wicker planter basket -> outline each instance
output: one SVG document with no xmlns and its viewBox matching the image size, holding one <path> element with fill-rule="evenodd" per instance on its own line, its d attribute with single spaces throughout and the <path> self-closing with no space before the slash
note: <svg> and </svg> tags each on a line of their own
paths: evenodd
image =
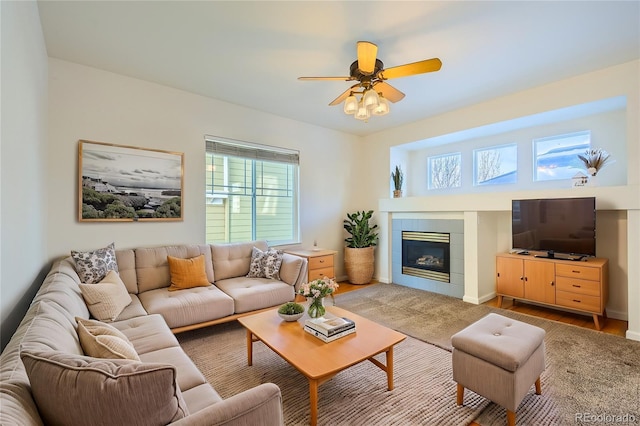
<svg viewBox="0 0 640 426">
<path fill-rule="evenodd" d="M 348 280 L 351 284 L 367 284 L 371 282 L 374 271 L 374 246 L 362 248 L 355 248 L 345 247 L 345 252 L 344 259 L 346 272 Z"/>
</svg>

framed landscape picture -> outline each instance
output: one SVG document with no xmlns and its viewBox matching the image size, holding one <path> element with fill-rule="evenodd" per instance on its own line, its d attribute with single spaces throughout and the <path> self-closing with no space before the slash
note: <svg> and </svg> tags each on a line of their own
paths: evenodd
<svg viewBox="0 0 640 426">
<path fill-rule="evenodd" d="M 183 221 L 183 191 L 184 153 L 166 151 L 81 140 L 78 146 L 78 168 L 79 220 L 83 222 L 106 221 Z"/>
</svg>

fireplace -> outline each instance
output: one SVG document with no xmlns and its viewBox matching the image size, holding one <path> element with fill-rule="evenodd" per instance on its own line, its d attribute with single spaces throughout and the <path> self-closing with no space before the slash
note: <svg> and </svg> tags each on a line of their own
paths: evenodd
<svg viewBox="0 0 640 426">
<path fill-rule="evenodd" d="M 426 232 L 402 231 L 402 274 L 415 276 L 450 283 L 450 233 Z"/>
</svg>

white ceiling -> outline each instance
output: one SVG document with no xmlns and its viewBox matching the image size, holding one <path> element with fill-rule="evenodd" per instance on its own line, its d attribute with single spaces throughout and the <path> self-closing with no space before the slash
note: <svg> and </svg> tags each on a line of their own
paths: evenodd
<svg viewBox="0 0 640 426">
<path fill-rule="evenodd" d="M 358 135 L 369 134 L 507 94 L 640 58 L 640 1 L 318 1 L 277 2 L 269 1 L 62 1 L 40 0 L 39 10 L 49 56 L 165 85 L 289 118 Z M 349 76 L 349 65 L 356 59 L 356 42 L 361 39 L 378 44 L 378 56 L 387 68 L 438 56 L 443 62 L 441 71 L 387 81 L 407 95 L 403 100 L 392 105 L 391 113 L 381 117 L 373 116 L 367 124 L 343 113 L 341 106 L 328 107 L 329 103 L 353 83 L 344 81 L 298 81 L 298 76 Z"/>
</svg>

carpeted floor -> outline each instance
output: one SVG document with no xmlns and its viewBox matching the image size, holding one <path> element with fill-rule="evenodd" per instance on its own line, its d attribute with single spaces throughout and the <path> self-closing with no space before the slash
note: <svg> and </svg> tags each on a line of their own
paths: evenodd
<svg viewBox="0 0 640 426">
<path fill-rule="evenodd" d="M 320 387 L 319 410 L 319 425 L 465 425 L 474 420 L 482 426 L 505 425 L 505 410 L 467 390 L 464 407 L 455 406 L 455 384 L 451 377 L 450 336 L 490 312 L 495 312 L 542 327 L 547 333 L 545 338 L 547 367 L 541 378 L 543 394 L 537 397 L 531 390 L 517 412 L 518 425 L 554 425 L 597 424 L 589 415 L 614 416 L 632 415 L 635 421 L 615 424 L 640 424 L 640 343 L 602 333 L 482 305 L 477 306 L 449 297 L 391 284 L 379 284 L 336 296 L 336 305 L 411 336 L 395 348 L 395 389 L 387 392 L 384 373 L 370 363 L 363 363 L 341 373 Z M 308 386 L 305 378 L 262 344 L 255 345 L 253 367 L 246 366 L 245 330 L 236 322 L 176 335 L 182 346 L 214 387 L 225 398 L 263 382 L 274 382 L 281 388 L 286 425 L 308 424 Z M 580 416 L 591 421 L 579 421 Z"/>
</svg>

